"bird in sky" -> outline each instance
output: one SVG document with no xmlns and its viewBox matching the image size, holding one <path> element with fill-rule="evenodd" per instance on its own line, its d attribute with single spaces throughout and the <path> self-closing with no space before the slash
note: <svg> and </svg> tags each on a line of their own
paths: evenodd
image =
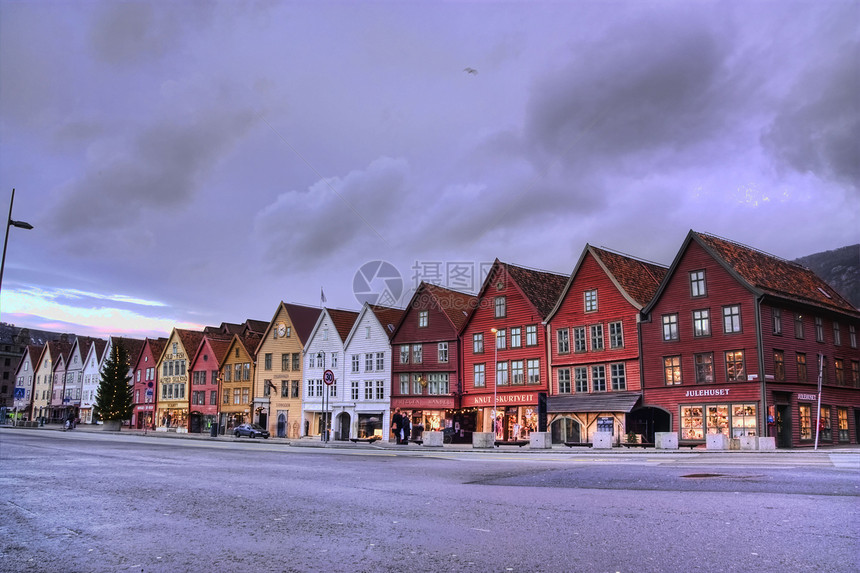
<svg viewBox="0 0 860 573">
<path fill-rule="evenodd" d="M 479 72 L 475 69 L 470 67 L 466 67 L 463 71 L 469 74 L 473 75 L 477 75 L 478 73 Z"/>
</svg>

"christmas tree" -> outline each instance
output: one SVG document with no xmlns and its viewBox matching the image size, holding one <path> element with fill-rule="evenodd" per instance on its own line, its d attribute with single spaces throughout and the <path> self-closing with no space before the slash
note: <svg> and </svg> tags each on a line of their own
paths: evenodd
<svg viewBox="0 0 860 573">
<path fill-rule="evenodd" d="M 96 394 L 96 398 L 94 407 L 96 415 L 103 421 L 121 421 L 131 419 L 133 410 L 133 402 L 132 389 L 130 384 L 128 352 L 119 340 L 113 346 L 110 356 L 106 362 L 102 371 L 100 384 Z"/>
</svg>

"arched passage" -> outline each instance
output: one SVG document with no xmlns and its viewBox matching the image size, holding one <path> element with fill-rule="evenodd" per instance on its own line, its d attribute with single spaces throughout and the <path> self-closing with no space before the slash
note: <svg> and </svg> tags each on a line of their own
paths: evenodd
<svg viewBox="0 0 860 573">
<path fill-rule="evenodd" d="M 574 419 L 567 417 L 561 417 L 555 419 L 550 426 L 551 438 L 553 444 L 560 444 L 566 442 L 581 442 L 580 424 Z"/>
<path fill-rule="evenodd" d="M 626 431 L 643 435 L 647 442 L 654 443 L 655 432 L 672 432 L 670 413 L 660 408 L 647 406 L 633 410 L 626 416 Z"/>
</svg>

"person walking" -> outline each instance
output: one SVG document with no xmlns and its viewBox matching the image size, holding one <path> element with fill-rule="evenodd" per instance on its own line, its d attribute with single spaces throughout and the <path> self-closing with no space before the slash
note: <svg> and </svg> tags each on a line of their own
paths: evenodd
<svg viewBox="0 0 860 573">
<path fill-rule="evenodd" d="M 411 424 L 408 415 L 404 414 L 402 418 L 402 427 L 403 435 L 402 444 L 408 445 L 410 437 L 411 429 Z"/>
<path fill-rule="evenodd" d="M 402 419 L 402 415 L 399 408 L 396 408 L 392 420 L 391 427 L 395 437 L 395 443 L 400 443 L 401 439 Z"/>
</svg>

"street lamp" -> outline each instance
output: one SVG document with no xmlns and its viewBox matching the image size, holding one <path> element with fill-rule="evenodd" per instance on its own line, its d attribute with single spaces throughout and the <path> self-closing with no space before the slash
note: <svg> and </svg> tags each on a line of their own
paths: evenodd
<svg viewBox="0 0 860 573">
<path fill-rule="evenodd" d="M 9 234 L 9 228 L 12 226 L 19 228 L 30 230 L 34 228 L 32 225 L 23 221 L 16 221 L 12 220 L 12 211 L 14 200 L 15 190 L 13 187 L 10 203 L 9 215 L 7 221 L 3 251 L 2 256 L 2 261 L 0 261 L 0 291 L 2 288 L 2 284 L 3 272 L 5 268 L 5 260 Z"/>
<path fill-rule="evenodd" d="M 496 428 L 497 412 L 497 387 L 498 383 L 497 362 L 497 357 L 498 345 L 497 334 L 498 330 L 495 328 L 491 328 L 491 332 L 493 333 L 494 357 L 494 401 L 492 421 L 492 432 L 495 440 L 497 436 Z"/>
<path fill-rule="evenodd" d="M 322 397 L 322 415 L 321 413 L 323 427 L 321 437 L 322 441 L 327 443 L 329 441 L 328 428 L 329 424 L 326 400 L 328 396 L 329 388 L 327 382 L 325 385 L 325 392 Z M 319 351 L 316 356 L 317 360 L 317 368 L 321 365 L 325 374 L 325 351 Z"/>
</svg>

